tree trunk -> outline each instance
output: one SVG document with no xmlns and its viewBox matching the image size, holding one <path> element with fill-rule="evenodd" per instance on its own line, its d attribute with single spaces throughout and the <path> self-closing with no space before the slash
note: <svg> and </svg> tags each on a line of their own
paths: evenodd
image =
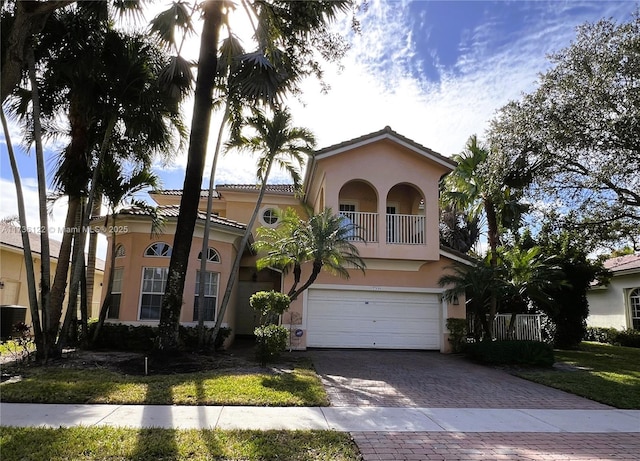
<svg viewBox="0 0 640 461">
<path fill-rule="evenodd" d="M 220 126 L 210 174 L 206 213 L 201 254 L 198 299 L 199 304 L 198 319 L 198 344 L 200 349 L 204 349 L 205 345 L 204 308 L 204 304 L 206 268 L 208 257 L 210 223 L 216 168 L 219 155 L 224 127 L 228 118 L 229 108 L 227 103 L 225 110 Z"/>
<path fill-rule="evenodd" d="M 91 230 L 89 237 L 89 244 L 87 260 L 86 279 L 86 285 L 87 317 L 90 317 L 89 312 L 93 313 L 93 304 L 92 304 L 95 280 L 96 264 L 96 258 L 98 238 L 98 232 Z M 91 218 L 101 215 L 102 201 L 102 193 L 96 193 L 96 197 L 91 212 Z"/>
<path fill-rule="evenodd" d="M 317 259 L 313 261 L 313 267 L 312 272 L 309 277 L 307 281 L 298 289 L 294 291 L 295 285 L 291 289 L 289 294 L 291 302 L 297 299 L 297 297 L 314 283 L 321 270 L 323 266 L 323 261 Z"/>
<path fill-rule="evenodd" d="M 28 232 L 21 232 L 21 237 L 22 241 L 28 292 L 30 312 L 32 317 L 33 326 L 33 330 L 36 346 L 36 358 L 41 359 L 45 358 L 46 345 L 40 321 L 38 306 L 37 290 L 35 280 L 35 274 Z M 3 128 L 16 191 L 20 229 L 27 230 L 26 211 L 22 191 L 21 180 L 10 137 L 8 126 L 4 112 L 4 110 L 0 110 L 1 119 Z"/>
<path fill-rule="evenodd" d="M 97 162 L 94 168 L 91 184 L 87 198 L 87 203 L 82 212 L 79 232 L 77 233 L 78 245 L 81 250 L 76 255 L 71 276 L 71 283 L 69 293 L 69 298 L 74 299 L 76 298 L 80 281 L 86 269 L 84 255 L 84 250 L 86 242 L 86 231 L 88 227 L 90 214 L 93 207 L 93 201 L 96 193 L 99 174 L 105 156 L 108 150 L 113 132 L 117 121 L 117 114 L 113 114 L 107 125 L 100 149 Z M 56 346 L 59 353 L 64 347 L 70 323 L 65 320 L 63 330 L 60 335 L 60 340 Z"/>
<path fill-rule="evenodd" d="M 488 242 L 490 250 L 490 266 L 495 272 L 498 258 L 497 249 L 499 242 L 499 232 L 496 212 L 494 203 L 489 199 L 484 199 L 484 207 L 487 218 L 488 236 Z M 494 322 L 497 312 L 497 294 L 493 288 L 491 292 L 489 311 L 488 328 L 487 333 L 492 340 L 495 336 L 494 327 Z"/>
<path fill-rule="evenodd" d="M 78 213 L 80 202 L 80 197 L 69 197 L 68 207 L 65 222 L 65 227 L 58 257 L 58 262 L 51 291 L 49 315 L 47 317 L 48 321 L 44 328 L 44 332 L 46 336 L 47 348 L 47 355 L 57 356 L 57 352 L 55 346 L 57 338 L 60 321 L 62 314 L 62 309 L 67 287 L 70 259 L 74 235 L 73 231 L 76 225 L 76 218 Z"/>
<path fill-rule="evenodd" d="M 91 342 L 92 346 L 95 346 L 99 337 L 102 327 L 106 319 L 109 309 L 111 308 L 113 283 L 114 269 L 116 257 L 115 251 L 117 246 L 116 243 L 116 233 L 115 229 L 116 223 L 116 217 L 115 210 L 112 210 L 112 236 L 109 253 L 110 257 L 109 271 L 106 288 L 106 294 L 101 306 L 98 319 Z"/>
<path fill-rule="evenodd" d="M 59 341 L 72 346 L 77 346 L 77 340 L 78 302 L 78 287 L 73 285 L 73 280 L 69 290 L 69 297 Z M 73 274 L 76 264 L 81 264 L 85 266 L 84 253 L 82 248 L 80 248 L 80 242 L 79 233 L 76 233 L 75 235 L 71 261 L 71 273 Z M 82 221 L 82 216 L 78 216 L 77 222 L 79 226 Z M 78 259 L 81 252 L 82 254 L 82 259 Z M 83 272 L 87 268 L 83 266 Z"/>
<path fill-rule="evenodd" d="M 267 181 L 273 164 L 273 158 L 270 160 L 262 182 L 259 195 L 255 205 L 253 213 L 242 238 L 232 267 L 229 276 L 223 299 L 220 307 L 212 334 L 212 341 L 215 343 L 223 319 L 233 290 L 234 285 L 238 277 L 240 265 L 244 250 L 252 233 L 252 229 L 260 209 L 266 190 Z"/>
<path fill-rule="evenodd" d="M 49 312 L 49 302 L 51 286 L 51 273 L 49 232 L 47 202 L 47 188 L 40 118 L 40 102 L 33 49 L 31 47 L 28 51 L 28 63 L 29 75 L 32 91 L 34 138 L 36 149 L 36 165 L 38 180 L 39 214 L 41 231 L 40 235 L 41 247 L 41 269 L 40 292 L 40 308 L 45 322 Z"/>
<path fill-rule="evenodd" d="M 216 74 L 219 31 L 222 24 L 222 14 L 223 2 L 208 0 L 203 5 L 204 19 L 199 58 L 188 157 L 180 206 L 165 292 L 161 309 L 159 325 L 159 349 L 174 350 L 178 348 L 178 331 L 183 298 L 184 285 L 192 239 L 196 223 L 211 117 L 214 80 Z"/>
</svg>

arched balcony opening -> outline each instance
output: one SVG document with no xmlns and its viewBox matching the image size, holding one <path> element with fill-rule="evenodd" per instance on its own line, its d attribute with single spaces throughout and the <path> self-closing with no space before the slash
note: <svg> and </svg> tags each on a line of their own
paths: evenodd
<svg viewBox="0 0 640 461">
<path fill-rule="evenodd" d="M 339 193 L 339 214 L 344 217 L 346 224 L 354 226 L 354 236 L 352 240 L 368 242 L 378 242 L 378 198 L 376 190 L 367 182 L 360 180 L 353 180 L 344 184 Z"/>
<path fill-rule="evenodd" d="M 425 235 L 426 227 L 425 205 L 424 196 L 418 188 L 410 184 L 397 184 L 390 189 L 387 196 L 386 205 L 386 243 L 393 244 L 425 245 L 426 241 Z"/>
</svg>

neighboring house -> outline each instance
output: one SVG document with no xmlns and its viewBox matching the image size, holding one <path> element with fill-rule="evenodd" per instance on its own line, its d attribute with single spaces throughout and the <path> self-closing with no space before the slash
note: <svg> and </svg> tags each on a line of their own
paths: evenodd
<svg viewBox="0 0 640 461">
<path fill-rule="evenodd" d="M 291 330 L 291 347 L 297 349 L 309 347 L 393 348 L 449 350 L 445 322 L 448 317 L 465 318 L 464 300 L 451 305 L 442 299 L 443 290 L 437 282 L 449 265 L 470 263 L 463 255 L 439 247 L 439 180 L 456 166 L 453 161 L 387 128 L 319 151 L 307 166 L 302 199 L 297 196 L 291 185 L 269 185 L 255 226 L 278 226 L 276 210 L 294 207 L 303 216 L 303 204 L 317 212 L 329 207 L 360 227 L 365 242 L 354 241 L 367 265 L 366 273 L 350 269 L 350 279 L 338 278 L 323 271 L 314 284 L 292 304 L 281 320 Z M 165 219 L 163 234 L 152 236 L 150 216 L 140 209 L 122 210 L 117 217 L 116 255 L 114 292 L 117 304 L 109 316 L 114 321 L 132 324 L 156 324 L 159 318 L 181 193 L 173 189 L 151 193 Z M 239 281 L 224 319 L 234 334 L 252 334 L 256 320 L 247 300 L 256 291 L 274 289 L 287 292 L 292 283 L 292 275 L 273 270 L 256 271 L 256 255 L 248 248 L 238 248 L 238 243 L 252 212 L 259 189 L 254 185 L 219 185 L 215 192 L 208 254 L 205 319 L 212 324 L 236 252 L 243 252 Z M 198 304 L 196 275 L 199 271 L 205 214 L 201 213 L 196 224 L 185 284 L 181 323 L 196 325 Z M 199 209 L 206 210 L 207 191 L 202 191 Z"/>
<path fill-rule="evenodd" d="M 29 307 L 28 289 L 21 231 L 20 227 L 8 223 L 0 222 L 0 303 L 1 309 L 10 310 L 19 315 L 26 311 L 25 322 L 31 324 L 31 315 Z M 99 310 L 105 262 L 97 258 L 93 295 L 89 311 L 89 317 L 97 317 Z M 40 280 L 41 258 L 41 241 L 38 233 L 29 232 L 29 238 L 35 273 L 36 283 L 39 287 Z M 60 242 L 50 239 L 51 269 L 51 275 L 52 281 L 57 267 Z M 6 331 L 10 331 L 11 327 L 3 325 L 2 330 L 4 336 Z M 14 318 L 4 314 L 3 319 L 8 319 L 10 323 Z M 66 298 L 64 304 L 65 308 L 67 304 Z"/>
<path fill-rule="evenodd" d="M 609 259 L 604 262 L 604 267 L 613 273 L 609 285 L 597 285 L 591 288 L 587 294 L 589 305 L 589 316 L 587 320 L 588 326 L 599 327 L 610 327 L 618 329 L 632 328 L 640 331 L 640 254 L 632 254 Z"/>
</svg>

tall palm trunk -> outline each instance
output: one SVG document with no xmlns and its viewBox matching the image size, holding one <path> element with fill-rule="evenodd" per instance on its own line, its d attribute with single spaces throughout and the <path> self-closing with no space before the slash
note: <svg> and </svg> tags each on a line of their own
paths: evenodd
<svg viewBox="0 0 640 461">
<path fill-rule="evenodd" d="M 235 260 L 230 272 L 225 291 L 220 307 L 212 334 L 212 340 L 215 342 L 219 331 L 236 281 L 238 277 L 241 260 L 246 246 L 252 233 L 252 229 L 257 218 L 266 190 L 267 183 L 273 163 L 274 159 L 271 158 L 266 169 L 261 185 L 259 195 L 254 208 L 253 213 L 240 243 L 237 249 Z"/>
<path fill-rule="evenodd" d="M 490 266 L 495 271 L 497 264 L 498 256 L 497 249 L 499 242 L 499 232 L 495 206 L 493 202 L 489 199 L 484 199 L 484 207 L 487 218 L 488 240 L 490 255 Z M 488 333 L 489 339 L 493 339 L 495 334 L 494 329 L 494 322 L 497 312 L 497 301 L 498 295 L 495 290 L 491 290 L 489 312 L 489 316 L 485 331 Z"/>
<path fill-rule="evenodd" d="M 69 293 L 69 299 L 76 299 L 79 285 L 85 270 L 84 250 L 86 242 L 86 231 L 88 227 L 90 214 L 93 207 L 93 201 L 96 193 L 99 174 L 106 154 L 108 150 L 117 120 L 117 114 L 114 114 L 107 124 L 103 140 L 101 145 L 97 162 L 95 166 L 87 199 L 86 207 L 82 211 L 82 217 L 79 231 L 77 235 L 78 245 L 81 250 L 76 255 L 71 276 L 71 283 Z M 60 336 L 60 340 L 57 346 L 59 353 L 64 346 L 68 333 L 71 324 L 70 317 L 73 313 L 67 312 L 67 313 Z"/>
<path fill-rule="evenodd" d="M 97 253 L 98 233 L 91 230 L 89 238 L 89 243 L 87 259 L 86 280 L 87 317 L 90 317 L 89 313 L 93 314 L 93 308 L 92 304 L 95 280 L 96 266 Z M 102 194 L 97 192 L 91 212 L 91 218 L 93 218 L 100 215 L 102 206 Z"/>
<path fill-rule="evenodd" d="M 111 228 L 112 228 L 110 248 L 109 251 L 110 256 L 108 277 L 106 287 L 106 294 L 100 309 L 98 320 L 91 341 L 92 345 L 96 344 L 100 334 L 103 325 L 106 319 L 108 312 L 111 307 L 112 299 L 114 269 L 116 262 L 116 237 L 117 235 L 115 231 L 116 227 L 116 217 L 115 208 L 112 211 L 112 223 Z"/>
<path fill-rule="evenodd" d="M 51 285 L 51 273 L 48 216 L 47 207 L 46 178 L 40 118 L 41 117 L 39 91 L 36 77 L 35 60 L 33 49 L 30 49 L 28 53 L 28 60 L 29 78 L 31 83 L 34 131 L 34 137 L 36 149 L 36 163 L 38 182 L 39 210 L 40 226 L 43 231 L 40 233 L 41 247 L 41 269 L 40 292 L 40 308 L 43 314 L 43 318 L 46 319 L 49 311 L 49 300 Z"/>
<path fill-rule="evenodd" d="M 178 332 L 185 280 L 192 240 L 196 222 L 211 118 L 214 79 L 216 75 L 219 33 L 222 23 L 223 3 L 215 0 L 208 0 L 203 5 L 204 17 L 194 101 L 194 107 L 187 163 L 178 219 L 174 239 L 165 292 L 161 309 L 159 325 L 159 348 L 169 350 L 178 349 Z"/>
<path fill-rule="evenodd" d="M 77 287 L 74 286 L 73 280 L 70 280 L 69 295 L 67 302 L 67 307 L 58 343 L 62 344 L 77 345 L 77 322 L 78 318 Z M 71 273 L 73 274 L 76 264 L 82 264 L 84 267 L 84 249 L 81 245 L 79 234 L 84 231 L 79 229 L 82 222 L 82 212 L 83 206 L 80 206 L 79 213 L 76 219 L 76 228 L 74 235 L 73 246 L 71 260 Z M 79 259 L 81 253 L 83 257 L 80 262 Z"/>
<path fill-rule="evenodd" d="M 206 215 L 204 227 L 204 231 L 201 254 L 199 281 L 198 300 L 200 307 L 198 312 L 199 348 L 203 349 L 205 345 L 204 310 L 206 267 L 208 259 L 209 238 L 210 226 L 210 219 L 212 212 L 213 195 L 215 179 L 215 173 L 220 150 L 222 137 L 225 125 L 228 119 L 229 107 L 227 103 L 223 117 L 219 128 L 217 141 L 211 168 L 207 201 Z"/>
<path fill-rule="evenodd" d="M 37 358 L 43 358 L 43 353 L 45 350 L 45 340 L 40 321 L 34 268 L 28 232 L 21 232 L 21 236 L 23 247 L 30 311 L 32 318 Z M 26 209 L 22 192 L 21 180 L 15 156 L 5 115 L 4 110 L 0 110 L 0 114 L 6 142 L 9 159 L 16 189 L 17 203 L 18 207 L 19 223 L 22 229 L 28 229 L 26 218 Z"/>
<path fill-rule="evenodd" d="M 62 309 L 67 287 L 70 260 L 73 243 L 74 232 L 73 231 L 77 224 L 77 217 L 80 206 L 80 197 L 70 197 L 69 198 L 64 232 L 58 256 L 58 261 L 51 292 L 49 313 L 45 327 L 45 332 L 47 344 L 47 357 L 52 356 L 57 356 L 55 345 L 57 341 L 58 331 L 62 314 Z"/>
</svg>

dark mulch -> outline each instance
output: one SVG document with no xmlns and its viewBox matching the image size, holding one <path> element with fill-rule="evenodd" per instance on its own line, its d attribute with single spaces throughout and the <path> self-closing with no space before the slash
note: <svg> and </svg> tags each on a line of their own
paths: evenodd
<svg viewBox="0 0 640 461">
<path fill-rule="evenodd" d="M 79 369 L 106 369 L 128 375 L 161 375 L 187 373 L 217 370 L 236 371 L 240 373 L 248 373 L 264 371 L 254 359 L 254 339 L 237 338 L 230 349 L 221 351 L 201 353 L 197 352 L 181 351 L 169 353 L 162 351 L 136 352 L 116 351 L 103 351 L 72 349 L 65 351 L 61 358 L 51 359 L 46 364 L 22 361 L 3 363 L 2 368 L 2 380 L 8 379 L 16 373 L 21 368 L 35 366 L 46 366 Z M 274 364 L 278 368 L 292 369 L 294 364 L 303 358 L 295 354 L 285 354 L 278 363 Z"/>
</svg>

